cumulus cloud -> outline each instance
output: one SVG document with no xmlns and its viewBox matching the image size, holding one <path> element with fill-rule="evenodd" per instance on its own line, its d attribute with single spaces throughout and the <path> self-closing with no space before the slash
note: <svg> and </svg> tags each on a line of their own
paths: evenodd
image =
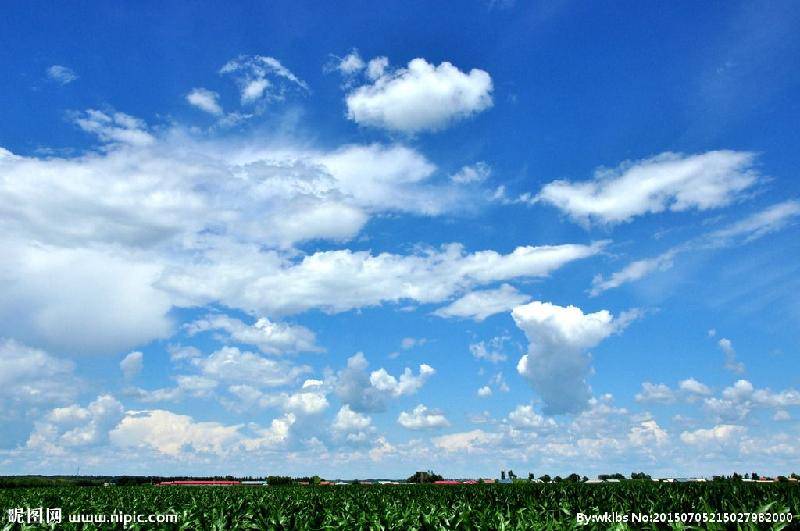
<svg viewBox="0 0 800 531">
<path fill-rule="evenodd" d="M 342 431 L 363 430 L 370 426 L 372 421 L 370 417 L 366 415 L 360 414 L 351 410 L 348 405 L 343 405 L 337 413 L 333 426 L 334 430 Z"/>
<path fill-rule="evenodd" d="M 669 437 L 666 431 L 660 427 L 655 420 L 650 419 L 643 421 L 638 425 L 631 428 L 628 434 L 628 438 L 633 445 L 647 447 L 654 446 L 660 446 L 666 443 Z"/>
<path fill-rule="evenodd" d="M 402 410 L 398 417 L 397 422 L 405 428 L 413 430 L 419 430 L 440 428 L 450 426 L 449 422 L 443 413 L 433 410 L 428 409 L 425 405 L 419 404 L 412 410 L 407 412 Z"/>
<path fill-rule="evenodd" d="M 535 301 L 527 305 L 519 306 L 512 311 L 512 316 L 517 326 L 526 333 L 529 343 L 528 353 L 520 358 L 517 368 L 518 373 L 526 378 L 545 403 L 544 412 L 548 414 L 577 413 L 586 408 L 590 394 L 587 382 L 590 359 L 586 351 L 614 333 L 619 332 L 630 322 L 624 314 L 616 318 L 606 310 L 585 314 L 581 309 L 574 306 L 561 307 L 548 302 Z"/>
<path fill-rule="evenodd" d="M 310 368 L 306 366 L 295 366 L 288 363 L 265 358 L 248 351 L 242 351 L 236 347 L 225 346 L 205 358 L 197 358 L 191 361 L 201 372 L 206 377 L 219 381 L 238 383 L 249 383 L 257 386 L 274 387 L 293 383 L 302 375 L 309 372 Z"/>
<path fill-rule="evenodd" d="M 384 410 L 388 399 L 415 394 L 436 371 L 427 364 L 420 364 L 418 374 L 414 374 L 410 368 L 406 368 L 399 377 L 395 377 L 383 368 L 367 373 L 368 362 L 362 353 L 358 353 L 348 359 L 346 368 L 329 377 L 329 381 L 339 399 L 357 412 L 371 412 Z"/>
<path fill-rule="evenodd" d="M 205 112 L 216 116 L 220 116 L 223 114 L 223 110 L 219 102 L 219 94 L 213 91 L 200 87 L 191 90 L 186 96 L 187 102 L 197 108 Z"/>
<path fill-rule="evenodd" d="M 27 346 L 12 339 L 0 338 L 0 420 L 12 412 L 24 411 L 31 407 L 64 403 L 74 399 L 79 390 L 80 382 L 75 374 L 73 362 L 55 357 L 42 350 Z"/>
<path fill-rule="evenodd" d="M 492 389 L 488 386 L 483 386 L 478 389 L 477 394 L 480 397 L 487 397 L 492 395 Z"/>
<path fill-rule="evenodd" d="M 745 430 L 744 426 L 725 424 L 721 424 L 710 428 L 691 431 L 685 431 L 681 433 L 680 438 L 684 443 L 695 446 L 705 447 L 728 444 L 744 434 Z"/>
<path fill-rule="evenodd" d="M 197 452 L 223 453 L 228 447 L 239 439 L 239 426 L 226 426 L 217 422 L 196 422 L 190 416 L 177 414 L 164 410 L 130 411 L 110 433 L 110 438 L 113 444 L 123 447 L 141 447 L 150 448 L 167 455 L 176 456 L 190 448 Z"/>
<path fill-rule="evenodd" d="M 707 395 L 711 394 L 710 388 L 706 385 L 693 378 L 689 378 L 679 382 L 679 389 L 683 391 L 692 395 Z"/>
<path fill-rule="evenodd" d="M 628 221 L 636 216 L 666 211 L 705 210 L 729 205 L 761 180 L 753 165 L 755 154 L 748 152 L 726 151 L 722 150 L 692 155 L 686 155 L 667 152 L 648 159 L 626 162 L 613 169 L 597 169 L 593 180 L 584 182 L 554 181 L 544 186 L 535 199 L 555 206 L 577 221 L 584 223 L 595 222 L 610 224 Z"/>
<path fill-rule="evenodd" d="M 508 418 L 509 422 L 516 428 L 528 430 L 534 430 L 551 429 L 556 426 L 556 422 L 551 418 L 546 418 L 536 412 L 531 405 L 518 405 L 513 411 L 509 413 Z"/>
<path fill-rule="evenodd" d="M 46 69 L 47 76 L 52 80 L 62 85 L 66 85 L 78 79 L 79 76 L 70 68 L 62 65 L 52 65 Z"/>
<path fill-rule="evenodd" d="M 672 389 L 667 385 L 662 383 L 656 384 L 649 382 L 642 383 L 641 391 L 635 395 L 636 402 L 670 404 L 679 400 L 683 400 L 689 402 L 696 402 L 699 398 L 711 395 L 711 390 L 708 386 L 693 378 L 689 378 L 683 380 L 678 383 L 677 389 Z"/>
<path fill-rule="evenodd" d="M 447 61 L 435 66 L 420 57 L 409 62 L 407 68 L 387 70 L 388 61 L 370 62 L 368 73 L 374 82 L 356 88 L 346 95 L 348 118 L 362 125 L 409 133 L 440 130 L 453 122 L 480 112 L 492 106 L 492 80 L 488 73 L 479 69 L 473 69 L 466 74 Z"/>
<path fill-rule="evenodd" d="M 476 430 L 454 433 L 433 438 L 432 440 L 435 446 L 448 452 L 457 452 L 472 453 L 484 451 L 482 447 L 499 441 L 501 437 L 499 434 L 490 433 L 479 429 Z"/>
<path fill-rule="evenodd" d="M 132 379 L 140 373 L 143 367 L 143 353 L 140 351 L 133 351 L 126 355 L 121 361 L 119 365 L 125 379 Z"/>
<path fill-rule="evenodd" d="M 430 366 L 426 364 L 420 364 L 418 375 L 414 375 L 410 368 L 406 368 L 402 374 L 397 378 L 389 373 L 383 368 L 373 371 L 370 375 L 370 382 L 373 387 L 379 391 L 387 393 L 393 397 L 397 397 L 407 395 L 414 394 L 422 387 L 429 377 L 435 374 L 435 370 Z"/>
<path fill-rule="evenodd" d="M 466 294 L 444 307 L 437 309 L 433 314 L 445 318 L 468 318 L 479 322 L 495 314 L 507 312 L 516 307 L 529 301 L 530 297 L 518 291 L 512 286 L 508 284 L 503 284 L 498 289 L 473 291 Z"/>
<path fill-rule="evenodd" d="M 41 421 L 37 421 L 34 429 L 27 440 L 27 447 L 49 454 L 56 454 L 63 453 L 65 448 L 99 445 L 108 441 L 108 432 L 122 418 L 124 410 L 121 404 L 112 395 L 101 395 L 86 407 L 82 407 L 76 404 L 69 406 L 52 409 Z"/>
<path fill-rule="evenodd" d="M 676 399 L 675 394 L 671 388 L 664 384 L 655 384 L 648 382 L 644 382 L 642 385 L 642 391 L 635 396 L 637 402 L 673 403 Z"/>
<path fill-rule="evenodd" d="M 730 371 L 739 374 L 745 372 L 745 365 L 736 359 L 736 352 L 731 341 L 726 338 L 722 338 L 717 342 L 725 357 L 724 368 Z"/>
<path fill-rule="evenodd" d="M 260 318 L 252 325 L 246 324 L 240 320 L 226 315 L 216 314 L 212 314 L 184 326 L 185 330 L 191 336 L 208 330 L 220 330 L 227 333 L 226 337 L 238 343 L 255 346 L 267 354 L 280 354 L 296 352 L 318 352 L 322 349 L 316 345 L 315 333 L 306 327 L 284 323 L 277 323 L 265 318 Z"/>
</svg>

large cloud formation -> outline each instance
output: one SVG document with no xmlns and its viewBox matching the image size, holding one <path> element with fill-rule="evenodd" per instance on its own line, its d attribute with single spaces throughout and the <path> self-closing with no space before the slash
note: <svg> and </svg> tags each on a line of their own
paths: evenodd
<svg viewBox="0 0 800 531">
<path fill-rule="evenodd" d="M 526 378 L 544 402 L 544 412 L 550 414 L 576 413 L 586 408 L 591 395 L 587 381 L 590 359 L 586 351 L 595 346 L 609 336 L 625 327 L 630 319 L 626 315 L 616 318 L 606 310 L 586 314 L 579 308 L 571 305 L 564 307 L 547 302 L 536 301 L 514 308 L 512 316 L 517 326 L 525 332 L 529 342 L 528 353 L 521 357 L 517 366 L 518 373 Z"/>
</svg>

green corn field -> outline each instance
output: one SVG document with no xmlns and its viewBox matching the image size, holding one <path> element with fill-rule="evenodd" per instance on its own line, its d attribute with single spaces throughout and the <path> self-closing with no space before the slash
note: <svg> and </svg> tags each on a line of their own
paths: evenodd
<svg viewBox="0 0 800 531">
<path fill-rule="evenodd" d="M 490 529 L 494 530 L 643 528 L 650 529 L 788 529 L 800 527 L 797 522 L 769 523 L 633 523 L 624 524 L 602 523 L 578 524 L 576 513 L 599 514 L 606 512 L 659 514 L 690 513 L 758 513 L 800 516 L 800 486 L 796 483 L 775 483 L 769 484 L 722 482 L 672 484 L 638 481 L 605 484 L 585 484 L 577 483 L 445 486 L 427 485 L 384 485 L 257 487 L 49 487 L 0 490 L 1 528 L 5 531 L 16 529 L 105 529 L 122 528 L 122 524 L 70 523 L 69 514 L 176 514 L 178 523 L 130 524 L 127 529 L 240 530 L 283 529 L 319 530 L 326 529 Z M 6 515 L 10 508 L 62 508 L 63 522 L 33 525 L 9 522 Z"/>
</svg>

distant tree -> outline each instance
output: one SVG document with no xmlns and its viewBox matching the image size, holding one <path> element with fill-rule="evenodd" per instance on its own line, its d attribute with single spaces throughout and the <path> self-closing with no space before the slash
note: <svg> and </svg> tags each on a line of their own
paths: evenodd
<svg viewBox="0 0 800 531">
<path fill-rule="evenodd" d="M 512 480 L 517 478 L 516 474 L 514 474 L 513 470 L 509 470 L 508 473 L 508 475 L 509 479 L 513 479 Z"/>
<path fill-rule="evenodd" d="M 501 470 L 501 480 L 505 480 L 506 478 L 506 474 L 505 470 Z"/>
<path fill-rule="evenodd" d="M 555 482 L 560 482 L 564 480 L 558 475 L 556 475 L 553 479 L 552 481 Z"/>
<path fill-rule="evenodd" d="M 528 479 L 529 481 L 533 481 L 535 478 L 533 473 L 529 473 L 528 475 Z"/>
<path fill-rule="evenodd" d="M 793 472 L 793 473 L 790 474 L 790 478 L 798 480 L 800 480 L 800 475 L 797 475 L 799 474 Z"/>
<path fill-rule="evenodd" d="M 582 481 L 584 482 L 588 481 L 589 478 L 585 475 L 582 477 Z"/>
<path fill-rule="evenodd" d="M 407 479 L 407 483 L 431 483 L 443 480 L 442 476 L 434 473 L 433 471 L 429 471 L 425 472 L 418 472 L 413 475 Z"/>
<path fill-rule="evenodd" d="M 568 476 L 567 476 L 566 480 L 570 482 L 574 482 L 576 483 L 581 481 L 581 479 L 579 475 L 575 473 L 573 473 Z"/>
<path fill-rule="evenodd" d="M 734 472 L 731 478 L 734 481 L 741 481 L 743 477 L 736 472 Z"/>
<path fill-rule="evenodd" d="M 775 479 L 780 482 L 788 482 L 788 478 L 786 476 L 780 475 Z"/>
<path fill-rule="evenodd" d="M 760 477 L 756 472 L 752 472 L 751 474 L 751 478 L 754 480 L 758 480 Z"/>
<path fill-rule="evenodd" d="M 541 475 L 539 479 L 543 482 L 545 483 L 549 483 L 551 481 L 551 477 L 547 474 L 543 474 L 545 475 Z"/>
<path fill-rule="evenodd" d="M 630 475 L 631 479 L 650 480 L 652 477 L 643 472 L 639 472 L 637 473 L 635 472 Z"/>
<path fill-rule="evenodd" d="M 267 484 L 270 486 L 278 486 L 291 485 L 293 482 L 292 478 L 287 476 L 267 476 Z"/>
</svg>

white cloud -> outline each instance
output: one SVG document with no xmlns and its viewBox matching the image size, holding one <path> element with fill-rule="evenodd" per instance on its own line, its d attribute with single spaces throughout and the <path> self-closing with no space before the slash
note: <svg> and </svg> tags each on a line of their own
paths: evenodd
<svg viewBox="0 0 800 531">
<path fill-rule="evenodd" d="M 164 410 L 149 410 L 145 411 L 129 411 L 121 421 L 108 435 L 115 446 L 148 448 L 170 456 L 178 456 L 189 450 L 196 452 L 222 454 L 241 439 L 240 425 L 227 426 L 217 422 L 198 422 L 188 415 L 182 415 Z"/>
<path fill-rule="evenodd" d="M 124 411 L 122 405 L 111 395 L 102 395 L 85 407 L 74 405 L 53 409 L 42 420 L 35 423 L 35 428 L 28 438 L 27 447 L 49 454 L 58 454 L 64 452 L 64 448 L 97 445 L 107 442 L 108 431 L 121 419 Z"/>
<path fill-rule="evenodd" d="M 722 445 L 727 444 L 744 434 L 745 430 L 744 426 L 725 424 L 721 424 L 708 429 L 700 429 L 692 431 L 685 431 L 681 433 L 680 437 L 683 442 L 690 445 L 706 447 L 714 445 Z"/>
<path fill-rule="evenodd" d="M 366 65 L 357 50 L 353 50 L 339 61 L 336 65 L 337 70 L 344 75 L 351 76 L 358 73 L 364 69 Z"/>
<path fill-rule="evenodd" d="M 666 431 L 659 426 L 656 421 L 651 419 L 643 421 L 637 426 L 633 426 L 628 433 L 628 438 L 631 443 L 636 446 L 641 446 L 648 447 L 653 445 L 660 446 L 666 443 L 669 437 Z"/>
<path fill-rule="evenodd" d="M 655 384 L 648 382 L 644 382 L 642 385 L 642 391 L 635 396 L 636 402 L 646 402 L 671 403 L 675 401 L 675 394 L 666 384 Z"/>
<path fill-rule="evenodd" d="M 490 166 L 484 162 L 479 162 L 468 166 L 464 166 L 456 173 L 450 176 L 450 179 L 454 182 L 460 184 L 464 184 L 479 183 L 483 182 L 490 177 L 492 171 Z"/>
<path fill-rule="evenodd" d="M 133 118 L 90 111 L 86 116 L 107 142 L 100 150 L 69 158 L 20 157 L 4 150 L 0 154 L 0 201 L 8 207 L 0 214 L 0 242 L 7 251 L 0 259 L 0 280 L 10 288 L 0 293 L 0 334 L 11 333 L 30 344 L 54 350 L 120 353 L 172 333 L 169 311 L 174 306 L 191 307 L 214 303 L 270 317 L 318 308 L 329 313 L 399 301 L 442 302 L 473 287 L 497 281 L 545 276 L 568 262 L 597 254 L 603 245 L 522 246 L 506 256 L 493 251 L 467 253 L 460 244 L 421 250 L 409 255 L 343 250 L 304 254 L 285 249 L 300 240 L 353 237 L 370 216 L 393 210 L 432 215 L 462 206 L 466 196 L 451 185 L 432 186 L 428 181 L 436 168 L 414 150 L 401 146 L 348 146 L 330 151 L 284 147 L 263 139 L 202 140 L 179 128 L 158 130 L 158 143 L 116 141 L 107 129 L 122 128 L 151 136 L 146 126 Z M 64 289 L 45 289 L 53 282 Z"/>
<path fill-rule="evenodd" d="M 285 408 L 290 411 L 305 415 L 311 415 L 320 413 L 328 408 L 329 403 L 325 395 L 320 392 L 300 392 L 289 395 L 286 403 Z"/>
<path fill-rule="evenodd" d="M 502 351 L 504 345 L 508 338 L 507 336 L 497 336 L 488 341 L 488 346 L 486 341 L 481 341 L 477 343 L 470 344 L 469 349 L 473 357 L 477 360 L 484 360 L 493 363 L 498 363 L 506 360 L 507 356 Z"/>
<path fill-rule="evenodd" d="M 383 368 L 373 371 L 370 375 L 370 382 L 373 387 L 379 391 L 387 393 L 393 397 L 397 397 L 407 395 L 414 394 L 422 387 L 429 377 L 435 374 L 435 369 L 426 364 L 419 365 L 419 374 L 415 376 L 412 372 L 410 368 L 406 368 L 402 374 L 397 378 L 391 375 Z"/>
<path fill-rule="evenodd" d="M 672 249 L 654 258 L 639 260 L 631 262 L 619 271 L 614 273 L 607 279 L 600 275 L 596 275 L 593 279 L 590 291 L 590 295 L 594 297 L 607 290 L 616 288 L 624 284 L 636 281 L 656 271 L 664 271 L 670 269 L 673 265 L 673 260 L 678 251 L 676 249 Z"/>
<path fill-rule="evenodd" d="M 304 91 L 308 91 L 308 86 L 275 58 L 261 55 L 243 56 L 231 60 L 220 69 L 220 74 L 232 75 L 241 88 L 241 104 L 252 104 L 263 100 L 282 99 L 288 89 L 294 86 L 300 88 Z"/>
<path fill-rule="evenodd" d="M 800 215 L 800 201 L 787 201 L 773 205 L 746 217 L 721 229 L 703 234 L 680 245 L 676 246 L 653 258 L 633 261 L 607 278 L 597 274 L 593 280 L 589 295 L 596 296 L 603 292 L 640 279 L 656 271 L 664 271 L 672 268 L 675 258 L 684 253 L 723 248 L 749 242 L 776 231 L 780 230 L 794 222 L 796 217 Z M 709 338 L 716 334 L 716 330 L 709 330 Z"/>
<path fill-rule="evenodd" d="M 186 99 L 188 103 L 207 113 L 217 116 L 221 116 L 223 114 L 223 110 L 219 102 L 219 94 L 213 91 L 200 87 L 192 89 L 187 95 Z"/>
<path fill-rule="evenodd" d="M 732 385 L 724 388 L 719 397 L 709 397 L 704 400 L 704 407 L 719 419 L 726 420 L 740 420 L 746 418 L 755 408 L 780 409 L 800 405 L 800 391 L 793 389 L 788 389 L 778 392 L 773 392 L 769 388 L 761 389 L 756 389 L 751 382 L 740 378 Z"/>
<path fill-rule="evenodd" d="M 132 379 L 140 373 L 143 367 L 143 353 L 140 351 L 133 351 L 126 355 L 121 361 L 119 365 L 125 379 Z"/>
<path fill-rule="evenodd" d="M 707 395 L 711 394 L 710 388 L 704 384 L 693 378 L 689 378 L 679 382 L 679 389 L 684 392 L 696 395 Z"/>
<path fill-rule="evenodd" d="M 145 146 L 153 143 L 155 139 L 147 130 L 147 125 L 144 121 L 121 112 L 108 113 L 91 109 L 75 115 L 74 122 L 82 129 L 97 136 L 102 142 L 133 145 L 138 146 Z"/>
<path fill-rule="evenodd" d="M 772 418 L 775 421 L 784 421 L 791 420 L 791 416 L 789 412 L 785 410 L 779 410 L 777 411 L 776 411 Z"/>
<path fill-rule="evenodd" d="M 361 86 L 348 93 L 346 99 L 349 118 L 362 125 L 410 133 L 428 130 L 433 131 L 444 128 L 452 122 L 472 115 L 491 107 L 492 80 L 488 73 L 476 68 L 465 74 L 447 61 L 435 66 L 420 57 L 409 62 L 408 67 L 387 72 L 383 61 L 369 65 L 370 74 L 376 76 L 373 83 Z"/>
<path fill-rule="evenodd" d="M 492 395 L 492 391 L 490 387 L 488 386 L 483 386 L 478 389 L 477 394 L 480 397 L 487 397 Z"/>
<path fill-rule="evenodd" d="M 499 441 L 501 435 L 490 433 L 479 429 L 470 431 L 454 433 L 433 438 L 432 441 L 434 445 L 448 452 L 463 452 L 470 453 L 482 451 L 486 446 L 490 446 Z"/>
<path fill-rule="evenodd" d="M 174 363 L 200 357 L 202 354 L 200 350 L 193 346 L 175 345 L 170 345 L 167 350 L 168 350 L 170 356 L 170 360 Z"/>
<path fill-rule="evenodd" d="M 54 357 L 44 351 L 27 346 L 12 339 L 0 339 L 0 419 L 11 413 L 26 409 L 33 406 L 63 403 L 73 399 L 79 390 L 79 381 L 74 372 L 74 364 L 70 361 Z"/>
<path fill-rule="evenodd" d="M 309 372 L 310 368 L 306 366 L 294 366 L 288 363 L 262 357 L 252 352 L 241 350 L 235 347 L 226 346 L 216 351 L 206 358 L 196 358 L 192 360 L 193 364 L 198 367 L 203 375 L 214 380 L 235 383 L 247 383 L 257 386 L 272 387 L 286 385 L 293 383 L 303 374 Z"/>
<path fill-rule="evenodd" d="M 161 268 L 132 252 L 93 249 L 89 244 L 84 249 L 79 245 L 49 245 L 32 241 L 27 243 L 16 240 L 5 240 L 0 236 L 6 253 L 0 259 L 0 281 L 5 287 L 0 293 L 0 333 L 12 333 L 18 338 L 53 351 L 98 354 L 116 354 L 154 339 L 167 337 L 172 332 L 172 323 L 167 314 L 171 306 L 169 295 L 153 287 Z M 0 226 L 8 226 L 1 218 Z M 60 289 L 51 289 L 56 284 Z"/>
<path fill-rule="evenodd" d="M 176 382 L 176 386 L 172 387 L 154 389 L 150 390 L 138 388 L 126 388 L 125 394 L 143 403 L 174 402 L 182 401 L 188 397 L 195 398 L 206 398 L 212 395 L 220 383 L 215 379 L 198 375 L 179 375 L 175 377 Z"/>
<path fill-rule="evenodd" d="M 556 427 L 556 422 L 551 418 L 546 418 L 535 412 L 532 406 L 528 405 L 518 405 L 513 411 L 508 414 L 508 419 L 511 424 L 517 428 L 529 430 L 536 430 L 551 429 Z"/>
<path fill-rule="evenodd" d="M 356 432 L 365 430 L 371 427 L 372 421 L 369 416 L 351 410 L 349 406 L 346 403 L 337 413 L 337 414 L 331 427 L 336 431 L 343 432 Z"/>
<path fill-rule="evenodd" d="M 416 430 L 440 428 L 449 426 L 450 424 L 445 415 L 440 412 L 428 409 L 425 405 L 419 404 L 412 410 L 408 412 L 402 411 L 399 415 L 397 421 L 400 425 L 407 429 Z"/>
<path fill-rule="evenodd" d="M 718 345 L 725 355 L 725 360 L 724 367 L 728 370 L 738 374 L 745 372 L 745 367 L 743 363 L 736 360 L 736 352 L 731 341 L 726 338 L 722 338 L 718 341 Z"/>
<path fill-rule="evenodd" d="M 535 200 L 550 203 L 580 222 L 621 223 L 639 215 L 667 211 L 704 210 L 725 206 L 740 198 L 743 193 L 761 180 L 753 165 L 755 154 L 747 152 L 727 151 L 712 151 L 694 155 L 686 155 L 667 152 L 648 159 L 626 162 L 614 169 L 598 169 L 593 180 L 581 182 L 555 181 L 545 185 L 537 196 Z"/>
<path fill-rule="evenodd" d="M 630 320 L 624 314 L 616 318 L 606 310 L 585 314 L 575 306 L 562 307 L 546 302 L 535 301 L 527 305 L 519 306 L 511 312 L 517 326 L 525 332 L 529 342 L 528 353 L 519 360 L 517 371 L 528 380 L 545 403 L 544 413 L 553 414 L 578 412 L 586 407 L 590 394 L 587 382 L 590 359 L 585 350 L 595 346 L 608 336 L 623 329 Z"/>
<path fill-rule="evenodd" d="M 445 318 L 453 317 L 466 318 L 481 321 L 492 315 L 508 312 L 515 307 L 530 301 L 530 297 L 518 291 L 512 286 L 508 284 L 503 284 L 498 289 L 473 291 L 466 294 L 444 307 L 437 309 L 433 314 Z"/>
<path fill-rule="evenodd" d="M 389 64 L 388 58 L 384 56 L 380 56 L 372 59 L 368 62 L 366 69 L 366 74 L 369 80 L 374 81 L 384 76 Z"/>
<path fill-rule="evenodd" d="M 223 263 L 189 268 L 162 280 L 162 285 L 200 303 L 217 300 L 229 306 L 273 315 L 298 313 L 315 307 L 332 313 L 389 302 L 399 302 L 405 299 L 423 303 L 440 302 L 469 287 L 499 280 L 542 277 L 571 261 L 594 255 L 602 249 L 602 243 L 589 245 L 568 244 L 555 246 L 519 247 L 507 256 L 488 250 L 466 254 L 460 244 L 450 244 L 438 250 L 428 249 L 412 255 L 398 255 L 387 253 L 373 255 L 365 251 L 323 251 L 305 256 L 299 261 L 287 263 L 274 254 L 256 253 L 230 258 Z"/>
<path fill-rule="evenodd" d="M 51 79 L 62 85 L 66 85 L 78 79 L 78 75 L 71 69 L 62 65 L 52 65 L 46 69 L 47 76 Z"/>
<path fill-rule="evenodd" d="M 383 368 L 367 373 L 368 362 L 362 353 L 358 353 L 347 360 L 347 367 L 334 375 L 329 375 L 329 383 L 340 400 L 357 412 L 373 412 L 385 410 L 387 400 L 403 396 L 415 394 L 436 371 L 427 364 L 420 364 L 418 374 L 414 375 L 410 368 L 406 368 L 402 374 L 398 377 L 391 375 Z"/>
<path fill-rule="evenodd" d="M 708 238 L 718 244 L 737 238 L 743 238 L 746 243 L 781 229 L 795 221 L 800 214 L 800 201 L 794 200 L 789 200 L 771 206 L 747 217 L 722 229 L 712 232 Z"/>
<path fill-rule="evenodd" d="M 316 338 L 314 333 L 306 327 L 284 323 L 277 323 L 265 318 L 260 318 L 252 325 L 248 325 L 241 321 L 229 316 L 218 314 L 212 314 L 184 326 L 189 336 L 209 330 L 224 330 L 230 339 L 238 343 L 256 346 L 263 352 L 269 354 L 281 354 L 295 352 L 318 352 L 322 349 L 316 345 Z"/>
</svg>

